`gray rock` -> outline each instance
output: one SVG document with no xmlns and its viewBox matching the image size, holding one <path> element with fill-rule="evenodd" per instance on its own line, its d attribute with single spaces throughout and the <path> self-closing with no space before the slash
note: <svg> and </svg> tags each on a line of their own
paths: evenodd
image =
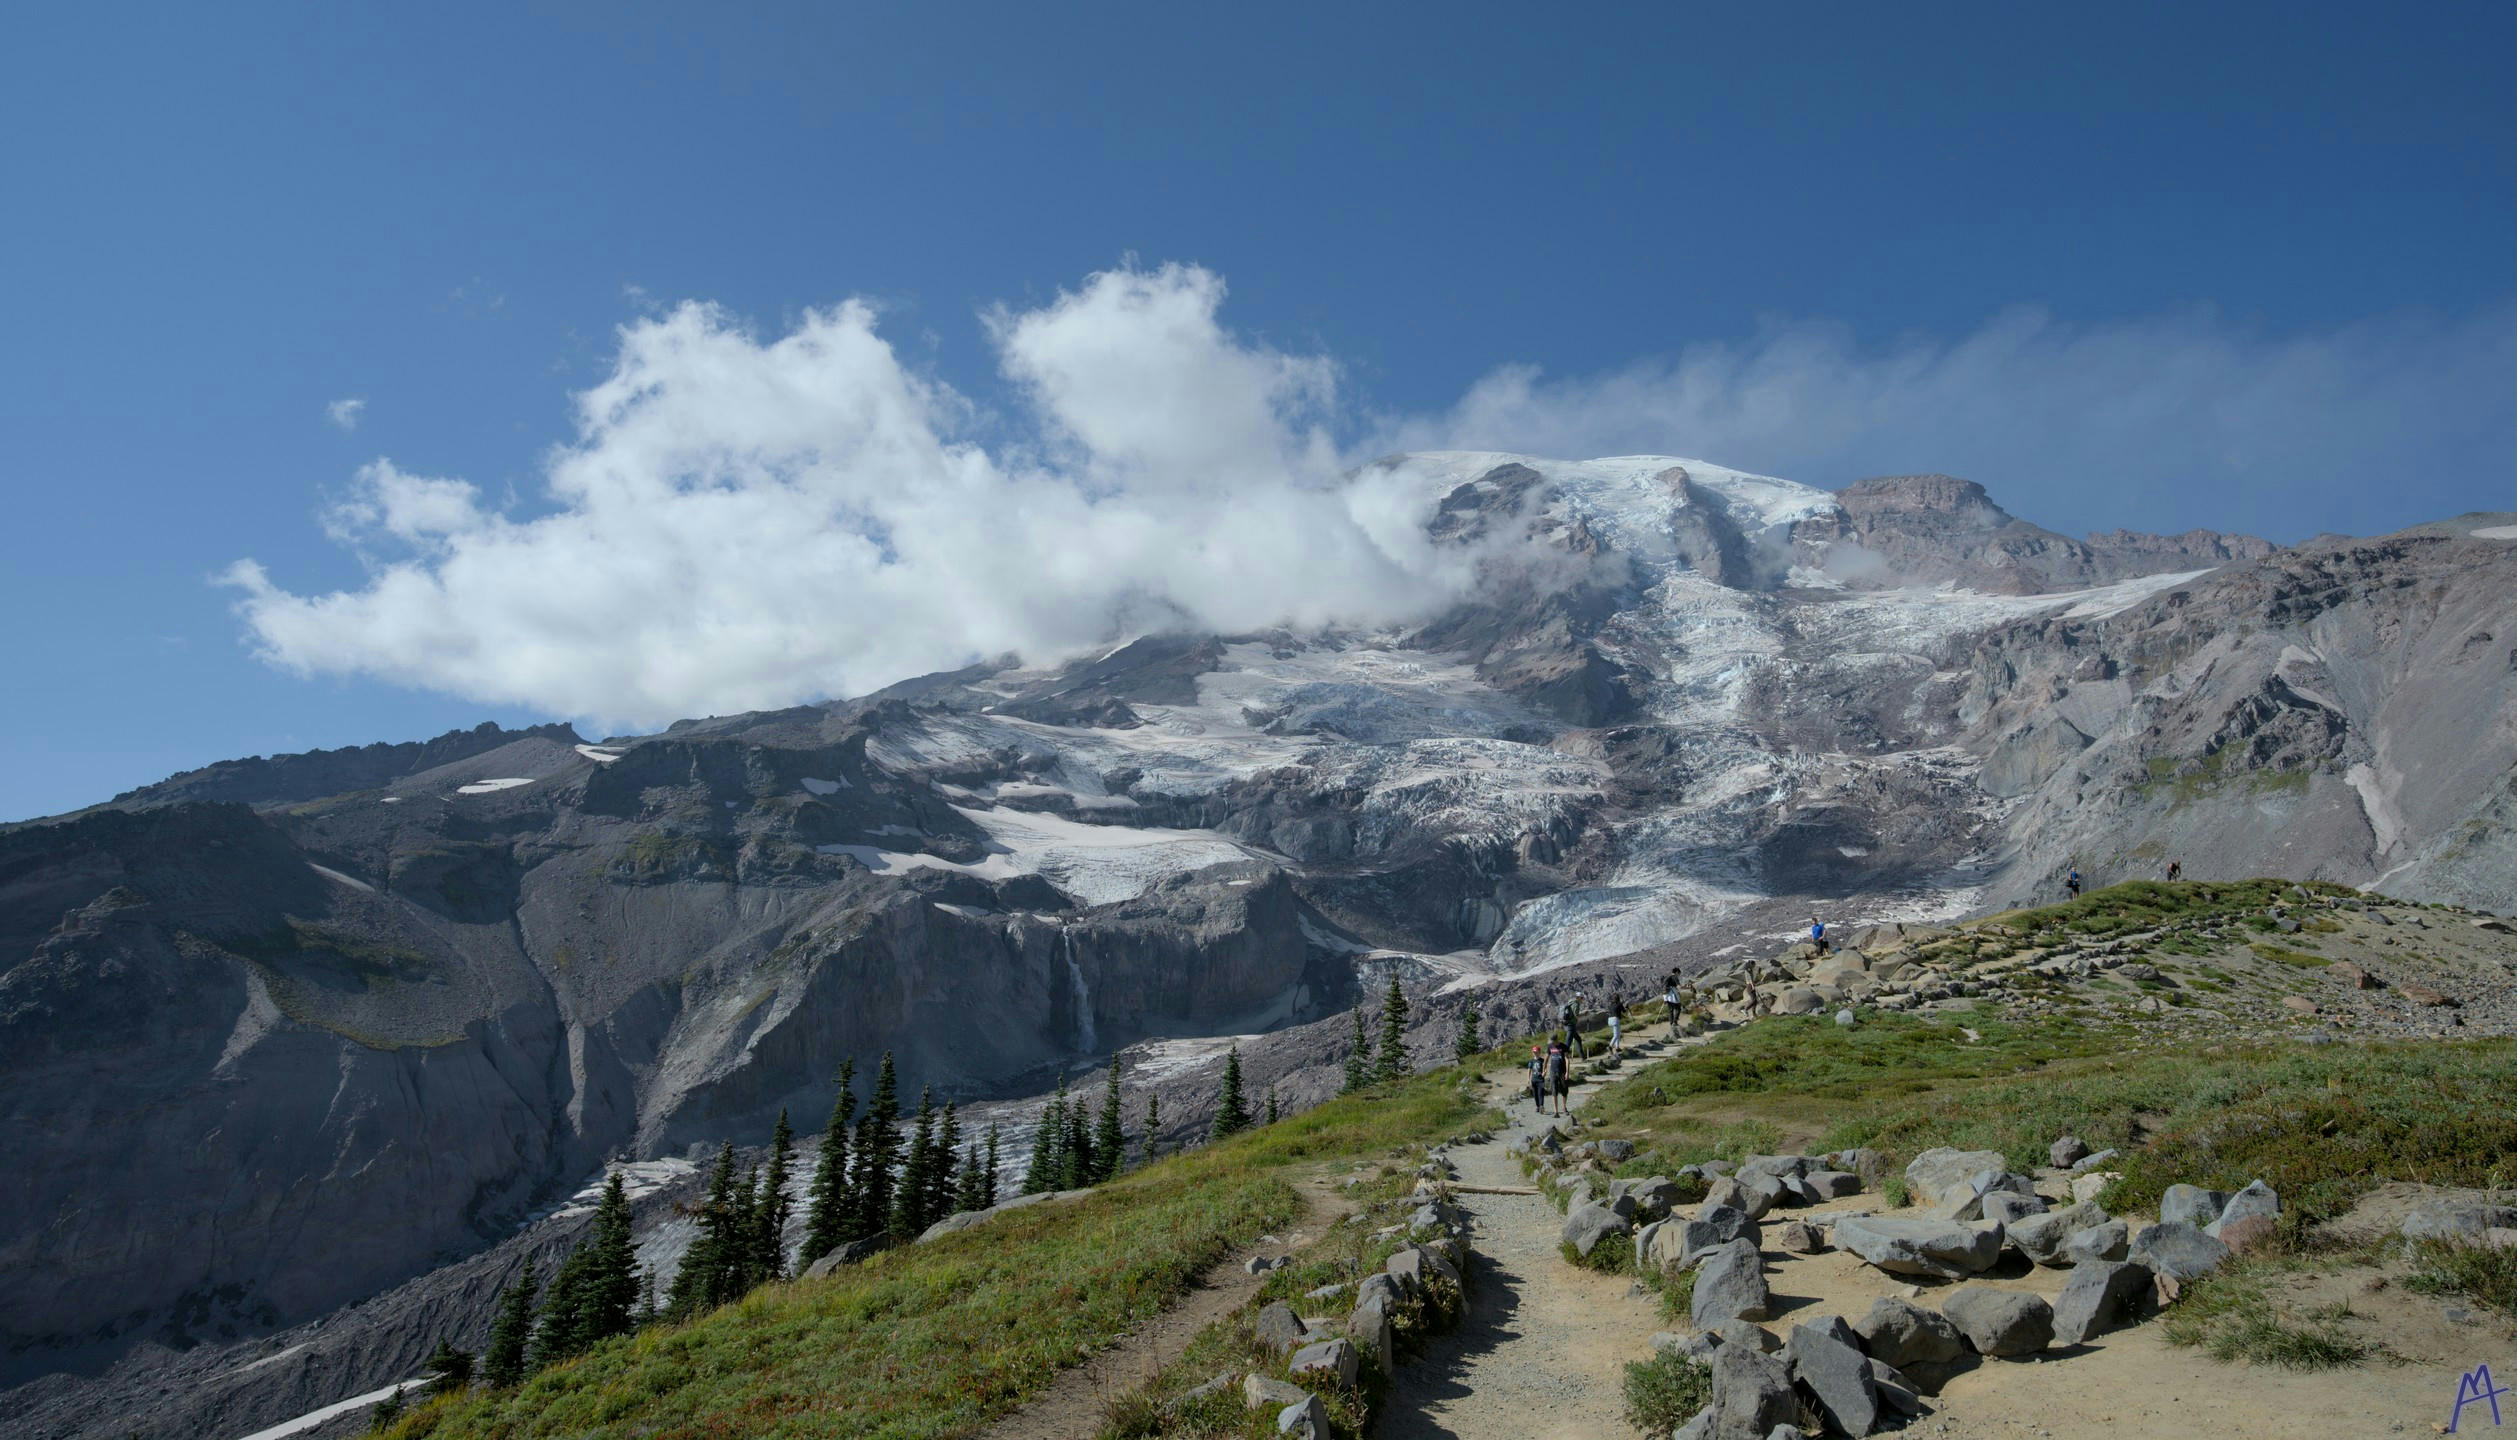
<svg viewBox="0 0 2517 1440">
<path fill-rule="evenodd" d="M 1712 1361 L 1712 1402 L 1707 1408 L 1706 1440 L 1766 1440 L 1776 1426 L 1795 1422 L 1800 1412 L 1788 1369 L 1783 1362 L 1752 1347 L 1725 1343 L 1715 1351 Z"/>
<path fill-rule="evenodd" d="M 1880 1403 L 1869 1360 L 1854 1332 L 1839 1317 L 1829 1316 L 1817 1323 L 1795 1325 L 1783 1349 L 1792 1380 L 1812 1398 L 1815 1409 L 1834 1433 L 1858 1437 L 1868 1435 L 1879 1419 Z"/>
<path fill-rule="evenodd" d="M 2006 1168 L 2006 1158 L 1998 1151 L 1961 1151 L 1944 1147 L 1927 1150 L 1910 1162 L 1905 1172 L 1909 1191 L 1916 1203 L 1928 1207 L 1938 1204 L 1945 1193 L 1965 1186 L 1977 1176 L 1988 1170 L 1999 1172 Z"/>
<path fill-rule="evenodd" d="M 1379 1305 L 1385 1308 L 1395 1307 L 1404 1297 L 1404 1290 L 1395 1278 L 1384 1272 L 1364 1277 L 1358 1285 L 1356 1303 L 1358 1308 L 1367 1305 Z"/>
<path fill-rule="evenodd" d="M 2089 1155 L 2089 1148 L 2078 1136 L 2064 1136 L 2054 1142 L 2049 1148 L 2049 1161 L 2055 1168 L 2068 1169 Z"/>
<path fill-rule="evenodd" d="M 1352 1386 L 1356 1382 L 1360 1362 L 1356 1347 L 1348 1339 L 1338 1338 L 1309 1344 L 1294 1353 L 1287 1368 L 1296 1380 L 1308 1384 L 1334 1384 L 1340 1387 Z"/>
<path fill-rule="evenodd" d="M 1276 1302 L 1264 1306 L 1252 1322 L 1256 1338 L 1279 1354 L 1286 1354 L 1309 1341 L 1309 1331 L 1304 1321 L 1284 1302 Z"/>
<path fill-rule="evenodd" d="M 1964 1340 L 1954 1323 L 1945 1316 L 1898 1297 L 1880 1297 L 1853 1327 L 1871 1357 L 1902 1370 L 1926 1363 L 1948 1363 L 1964 1357 Z"/>
<path fill-rule="evenodd" d="M 1794 1254 L 1814 1254 L 1825 1248 L 1826 1242 L 1818 1228 L 1803 1221 L 1795 1220 L 1784 1225 L 1778 1233 L 1777 1249 Z"/>
<path fill-rule="evenodd" d="M 1169 1403 L 1176 1409 L 1185 1407 L 1212 1396 L 1227 1392 L 1241 1381 L 1241 1371 L 1224 1371 L 1180 1394 Z"/>
<path fill-rule="evenodd" d="M 2169 1186 L 2162 1196 L 2159 1209 L 2161 1223 L 2185 1223 L 2200 1228 L 2208 1225 L 2218 1218 L 2222 1208 L 2231 1197 L 2229 1192 L 2220 1192 L 2182 1183 Z"/>
<path fill-rule="evenodd" d="M 1619 1138 L 1609 1138 L 1596 1142 L 1597 1153 L 1611 1162 L 1620 1163 L 1633 1157 L 1636 1148 L 1631 1141 Z"/>
<path fill-rule="evenodd" d="M 2145 1227 L 2130 1245 L 2130 1258 L 2182 1282 L 2214 1271 L 2229 1258 L 2229 1249 L 2220 1241 L 2190 1223 L 2164 1222 Z"/>
<path fill-rule="evenodd" d="M 1301 1387 L 1254 1372 L 1244 1378 L 1243 1387 L 1246 1408 L 1251 1410 L 1280 1409 L 1285 1406 L 1298 1403 L 1310 1396 Z"/>
<path fill-rule="evenodd" d="M 1277 1416 L 1276 1429 L 1279 1436 L 1300 1440 L 1334 1440 L 1330 1419 L 1323 1404 L 1316 1396 L 1305 1394 L 1302 1401 L 1286 1405 Z"/>
<path fill-rule="evenodd" d="M 1854 1028 L 1857 1023 L 1857 1017 L 1851 1009 L 1839 1009 L 1834 1018 L 1835 1023 L 1841 1028 L 1846 1029 Z"/>
<path fill-rule="evenodd" d="M 1982 1219 L 2008 1224 L 2027 1217 L 2044 1215 L 2049 1209 L 2047 1202 L 2038 1195 L 2021 1195 L 2006 1191 L 1991 1191 L 1982 1196 Z"/>
<path fill-rule="evenodd" d="M 1785 1423 L 1775 1426 L 1767 1435 L 1764 1440 L 1811 1440 L 1806 1431 L 1796 1424 Z"/>
<path fill-rule="evenodd" d="M 1395 1359 L 1395 1329 L 1390 1302 L 1379 1296 L 1360 1302 L 1348 1317 L 1347 1334 L 1361 1347 L 1371 1353 L 1377 1365 L 1386 1373 L 1392 1369 Z"/>
<path fill-rule="evenodd" d="M 2097 1260 L 2078 1267 L 2052 1307 L 2052 1331 L 2054 1340 L 2067 1345 L 2081 1343 L 2134 1316 L 2155 1285 L 2153 1273 L 2140 1263 Z"/>
<path fill-rule="evenodd" d="M 1999 1224 L 1980 1226 L 1924 1220 L 1846 1216 L 1834 1224 L 1834 1245 L 1889 1273 L 1954 1278 L 1980 1273 L 1994 1264 L 2003 1245 L 2004 1231 Z"/>
<path fill-rule="evenodd" d="M 1963 1286 L 1943 1303 L 1942 1310 L 1979 1353 L 1991 1357 L 2007 1358 L 2042 1352 L 2054 1336 L 2054 1310 L 2042 1297 L 1983 1286 Z"/>
<path fill-rule="evenodd" d="M 1737 1174 L 1742 1179 L 1756 1174 L 1775 1177 L 1804 1175 L 1813 1170 L 1823 1168 L 1823 1160 L 1819 1157 L 1804 1155 L 1758 1155 L 1747 1156 L 1740 1164 Z"/>
<path fill-rule="evenodd" d="M 2460 1201 L 2431 1201 L 2418 1205 L 2408 1213 L 2399 1232 L 2408 1239 L 2455 1241 L 2479 1243 L 2492 1228 L 2517 1227 L 2517 1208 Z"/>
<path fill-rule="evenodd" d="M 1706 1252 L 1718 1246 L 1744 1238 L 1754 1244 L 1762 1243 L 1760 1228 L 1744 1213 L 1734 1208 L 1707 1204 L 1697 1219 L 1680 1222 L 1673 1221 L 1655 1237 L 1664 1250 L 1675 1247 L 1674 1264 L 1681 1268 L 1694 1263 Z"/>
<path fill-rule="evenodd" d="M 1827 1158 L 1831 1169 L 1855 1174 L 1867 1184 L 1875 1185 L 1885 1178 L 1885 1158 L 1876 1150 L 1864 1147 L 1857 1147 L 1835 1153 Z"/>
<path fill-rule="evenodd" d="M 2075 1267 L 2095 1261 L 2122 1261 L 2129 1255 L 2129 1228 L 2124 1221 L 2110 1221 L 2072 1232 L 2064 1241 L 2061 1258 L 2064 1263 Z"/>
<path fill-rule="evenodd" d="M 2251 1219 L 2276 1220 L 2281 1210 L 2278 1195 L 2260 1179 L 2256 1179 L 2227 1199 L 2216 1217 L 2204 1229 L 2212 1238 L 2223 1238 L 2223 1227 L 2234 1222 Z"/>
<path fill-rule="evenodd" d="M 1561 1230 L 1561 1239 L 1586 1258 L 1599 1242 L 1611 1235 L 1630 1233 L 1632 1227 L 1627 1219 L 1606 1207 L 1588 1202 L 1576 1203 L 1569 1211 Z"/>
<path fill-rule="evenodd" d="M 1744 1240 L 1733 1240 L 1710 1251 L 1701 1262 L 1693 1291 L 1691 1321 L 1696 1329 L 1707 1329 L 1731 1319 L 1763 1320 L 1771 1314 L 1771 1295 L 1762 1274 L 1762 1260 L 1755 1245 Z"/>
<path fill-rule="evenodd" d="M 1751 1218 L 1760 1220 L 1775 1207 L 1785 1200 L 1787 1193 L 1783 1181 L 1773 1176 L 1754 1175 L 1740 1177 L 1738 1182 L 1746 1192 L 1751 1203 L 1744 1207 Z"/>
<path fill-rule="evenodd" d="M 1706 1440 L 1715 1414 L 1709 1405 L 1672 1433 L 1670 1440 Z"/>
<path fill-rule="evenodd" d="M 2074 1262 L 2062 1250 L 2070 1235 L 2104 1222 L 2108 1218 L 2097 1206 L 2083 1203 L 2029 1215 L 2006 1224 L 2006 1237 L 2009 1243 L 2036 1264 L 2056 1268 L 2066 1267 Z"/>
<path fill-rule="evenodd" d="M 1848 1197 L 1860 1193 L 1864 1183 L 1858 1174 L 1843 1171 L 1822 1169 L 1811 1172 L 1802 1179 L 1815 1192 L 1818 1200 L 1823 1201 Z"/>
<path fill-rule="evenodd" d="M 1904 1417 L 1918 1416 L 1922 1409 L 1917 1389 L 1901 1371 L 1874 1357 L 1868 1360 L 1874 1388 L 1882 1409 Z"/>
<path fill-rule="evenodd" d="M 1668 1215 L 1679 1202 L 1680 1188 L 1674 1181 L 1666 1177 L 1654 1176 L 1623 1183 L 1629 1184 L 1628 1194 L 1635 1200 L 1637 1217 L 1660 1217 Z"/>
<path fill-rule="evenodd" d="M 2119 1153 L 2117 1149 L 2109 1148 L 2085 1156 L 2068 1167 L 2076 1174 L 2092 1170 L 2115 1159 Z"/>
<path fill-rule="evenodd" d="M 1767 1354 L 1778 1353 L 1783 1347 L 1783 1341 L 1765 1328 L 1745 1319 L 1732 1319 L 1718 1324 L 1705 1333 L 1715 1336 L 1724 1343 L 1749 1346 Z"/>
</svg>

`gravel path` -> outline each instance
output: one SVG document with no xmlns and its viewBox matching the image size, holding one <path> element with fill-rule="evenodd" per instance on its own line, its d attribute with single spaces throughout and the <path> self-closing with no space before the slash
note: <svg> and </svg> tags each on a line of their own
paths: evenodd
<svg viewBox="0 0 2517 1440">
<path fill-rule="evenodd" d="M 1473 1218 L 1473 1286 L 1468 1315 L 1454 1331 L 1431 1338 L 1424 1353 L 1401 1368 L 1376 1434 L 1398 1440 L 1631 1440 L 1636 1433 L 1623 1417 L 1622 1385 L 1624 1364 L 1649 1356 L 1648 1336 L 1662 1327 L 1651 1296 L 1631 1297 L 1632 1280 L 1580 1270 L 1564 1262 L 1559 1249 L 1562 1218 L 1549 1201 L 1534 1196 L 1463 1194 L 1458 1202 Z M 1512 1140 L 1534 1137 L 1538 1123 L 1521 1089 L 1499 1092 L 1513 1125 L 1487 1143 L 1450 1151 L 1464 1185 L 1512 1187 L 1529 1184 L 1505 1150 Z M 1575 1087 L 1575 1109 L 1600 1087 L 1594 1083 Z"/>
</svg>

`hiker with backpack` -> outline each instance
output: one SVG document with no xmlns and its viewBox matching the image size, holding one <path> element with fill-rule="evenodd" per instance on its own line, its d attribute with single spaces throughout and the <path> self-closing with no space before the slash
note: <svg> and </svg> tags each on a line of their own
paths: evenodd
<svg viewBox="0 0 2517 1440">
<path fill-rule="evenodd" d="M 1560 1035 L 1551 1040 L 1545 1059 L 1548 1082 L 1555 1101 L 1554 1115 L 1561 1116 L 1567 1114 L 1570 1087 L 1569 1056 L 1564 1038 Z"/>
<path fill-rule="evenodd" d="M 1578 1058 L 1588 1058 L 1584 1052 L 1578 1027 L 1578 1013 L 1575 998 L 1569 995 L 1563 1002 L 1559 1011 L 1559 1022 L 1571 1053 Z"/>
<path fill-rule="evenodd" d="M 2170 884 L 2178 881 L 2181 875 L 2181 861 L 2171 860 L 2168 865 L 2165 877 Z"/>
<path fill-rule="evenodd" d="M 2082 880 L 2079 872 L 2074 868 L 2069 873 L 2065 885 L 2071 899 L 2075 900 L 2080 897 L 2082 889 Z"/>
</svg>

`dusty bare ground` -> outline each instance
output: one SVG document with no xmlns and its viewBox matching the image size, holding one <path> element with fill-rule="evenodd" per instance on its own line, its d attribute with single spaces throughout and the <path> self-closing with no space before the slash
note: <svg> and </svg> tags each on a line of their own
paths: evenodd
<svg viewBox="0 0 2517 1440">
<path fill-rule="evenodd" d="M 1245 1270 L 1247 1261 L 1258 1254 L 1281 1255 L 1310 1241 L 1352 1208 L 1325 1178 L 1311 1176 L 1296 1182 L 1310 1208 L 1296 1225 L 1277 1236 L 1228 1255 L 1205 1272 L 1177 1303 L 1146 1326 L 1090 1359 L 1062 1371 L 1039 1397 L 977 1434 L 981 1440 L 1080 1440 L 1097 1432 L 1104 1422 L 1107 1403 L 1142 1384 L 1180 1356 L 1199 1332 L 1251 1299 L 1264 1279 Z"/>
</svg>

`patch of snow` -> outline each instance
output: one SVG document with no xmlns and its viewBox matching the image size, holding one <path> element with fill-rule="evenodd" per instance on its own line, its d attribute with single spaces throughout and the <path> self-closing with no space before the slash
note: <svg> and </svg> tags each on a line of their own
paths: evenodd
<svg viewBox="0 0 2517 1440">
<path fill-rule="evenodd" d="M 1155 829 L 1084 823 L 1049 814 L 1013 810 L 954 807 L 986 832 L 1002 852 L 987 863 L 1005 862 L 1017 873 L 1037 874 L 1086 905 L 1099 905 L 1135 898 L 1170 876 L 1242 861 L 1276 859 L 1211 830 Z"/>
<path fill-rule="evenodd" d="M 588 759 L 598 763 L 607 764 L 617 761 L 622 756 L 623 750 L 618 747 L 604 747 L 587 744 L 579 744 L 574 747 L 576 751 Z"/>
<path fill-rule="evenodd" d="M 2517 541 L 2517 525 L 2476 528 L 2469 532 L 2474 538 L 2497 540 Z"/>
<path fill-rule="evenodd" d="M 599 1204 L 611 1173 L 621 1175 L 626 1196 L 633 1202 L 695 1172 L 697 1167 L 687 1159 L 667 1158 L 619 1163 L 592 1179 L 553 1212 L 550 1218 L 565 1218 L 581 1214 L 591 1214 Z"/>
<path fill-rule="evenodd" d="M 2395 792 L 2400 784 L 2400 776 L 2391 785 L 2377 767 L 2367 763 L 2358 763 L 2346 769 L 2345 780 L 2357 792 L 2374 836 L 2374 858 L 2381 858 L 2402 844 L 2407 827 L 2395 804 Z"/>
<path fill-rule="evenodd" d="M 383 797 L 381 803 L 390 804 L 394 804 L 401 803 L 404 797 L 398 796 Z"/>
<path fill-rule="evenodd" d="M 320 875 L 361 892 L 374 893 L 374 887 L 369 883 L 355 878 L 331 868 L 309 862 L 309 868 Z"/>
<path fill-rule="evenodd" d="M 954 862 L 921 852 L 896 852 L 863 845 L 828 844 L 815 847 L 819 854 L 852 857 L 879 875 L 901 875 L 917 869 L 937 869 L 966 874 L 990 881 L 1010 880 L 1024 873 L 1004 854 L 995 854 L 976 864 Z"/>
<path fill-rule="evenodd" d="M 397 1391 L 419 1392 L 425 1387 L 427 1376 L 421 1375 L 394 1385 L 390 1385 L 311 1411 L 292 1420 L 247 1435 L 241 1440 L 280 1440 L 312 1430 L 337 1417 L 381 1402 Z"/>
<path fill-rule="evenodd" d="M 461 795 L 472 795 L 493 793 L 535 783 L 532 777 L 506 777 L 483 780 L 459 786 L 454 793 Z"/>
<path fill-rule="evenodd" d="M 843 779 L 833 780 L 810 777 L 805 777 L 800 780 L 801 786 L 812 795 L 825 797 L 837 793 L 840 789 L 848 788 L 848 783 Z"/>
</svg>

